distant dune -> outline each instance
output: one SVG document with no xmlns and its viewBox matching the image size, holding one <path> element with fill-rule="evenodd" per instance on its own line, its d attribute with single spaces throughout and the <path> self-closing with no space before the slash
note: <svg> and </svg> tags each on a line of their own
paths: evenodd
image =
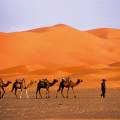
<svg viewBox="0 0 120 120">
<path fill-rule="evenodd" d="M 116 67 L 120 67 L 120 62 L 116 62 L 116 63 L 109 64 L 109 66 Z"/>
<path fill-rule="evenodd" d="M 1 33 L 0 36 L 0 49 L 1 47 L 0 56 L 1 59 L 0 66 L 1 69 L 26 64 L 39 64 L 46 67 L 49 67 L 49 64 L 52 64 L 51 68 L 57 67 L 67 67 L 85 65 L 104 64 L 108 64 L 116 62 L 119 62 L 119 55 L 120 51 L 118 46 L 119 40 L 117 44 L 113 41 L 110 41 L 99 38 L 92 34 L 96 31 L 89 31 L 85 32 L 77 30 L 66 25 L 59 24 L 61 25 L 56 25 L 51 27 L 35 29 L 27 31 L 22 32 L 8 33 Z M 98 35 L 98 32 L 104 35 L 107 32 L 96 30 Z M 112 30 L 110 30 L 110 34 L 112 34 Z M 116 33 L 120 31 L 118 30 L 117 29 Z"/>
<path fill-rule="evenodd" d="M 101 38 L 110 39 L 120 39 L 120 30 L 119 29 L 105 28 L 101 28 L 99 29 L 95 29 L 86 31 Z"/>
<path fill-rule="evenodd" d="M 0 74 L 11 74 L 15 73 L 24 74 L 34 75 L 45 74 L 55 74 L 54 76 L 62 74 L 68 73 L 72 75 L 77 75 L 86 78 L 85 73 L 88 77 L 88 73 L 91 77 L 90 79 L 97 79 L 107 73 L 109 71 L 104 71 L 106 67 L 112 71 L 111 67 L 113 67 L 114 63 L 117 67 L 118 64 L 115 64 L 120 62 L 120 47 L 119 49 L 120 41 L 120 30 L 117 29 L 107 28 L 96 29 L 87 31 L 80 31 L 69 26 L 63 24 L 59 24 L 57 25 L 43 28 L 39 28 L 26 31 L 10 33 L 0 33 L 0 59 L 1 57 L 0 64 Z M 98 72 L 99 74 L 101 69 L 103 69 L 101 73 L 103 75 L 99 76 Z M 110 76 L 106 77 L 110 78 Z"/>
</svg>

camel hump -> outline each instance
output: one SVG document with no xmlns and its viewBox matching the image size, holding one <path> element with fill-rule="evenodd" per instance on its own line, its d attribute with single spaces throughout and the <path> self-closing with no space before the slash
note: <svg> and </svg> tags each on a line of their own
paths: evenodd
<svg viewBox="0 0 120 120">
<path fill-rule="evenodd" d="M 10 85 L 12 82 L 12 81 L 8 81 Z"/>
<path fill-rule="evenodd" d="M 58 80 L 57 79 L 53 79 L 54 82 L 58 82 Z"/>
<path fill-rule="evenodd" d="M 41 86 L 43 86 L 47 85 L 47 82 L 43 81 L 45 80 L 41 80 L 39 81 Z"/>
<path fill-rule="evenodd" d="M 16 83 L 20 83 L 20 84 L 24 82 L 24 81 L 20 79 L 16 79 L 15 83 L 16 81 Z"/>
<path fill-rule="evenodd" d="M 77 79 L 81 82 L 83 82 L 83 80 L 79 79 Z"/>
<path fill-rule="evenodd" d="M 68 83 L 71 81 L 70 78 L 71 77 L 68 77 L 64 78 L 64 80 L 67 84 Z"/>
</svg>

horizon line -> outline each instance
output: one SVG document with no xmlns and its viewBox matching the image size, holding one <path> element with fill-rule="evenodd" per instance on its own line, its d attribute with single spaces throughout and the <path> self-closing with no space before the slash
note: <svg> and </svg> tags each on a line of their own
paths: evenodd
<svg viewBox="0 0 120 120">
<path fill-rule="evenodd" d="M 109 29 L 120 30 L 120 28 L 112 27 L 94 27 L 90 29 L 85 29 L 83 30 L 72 26 L 67 24 L 62 23 L 58 23 L 58 24 L 49 25 L 41 26 L 38 27 L 36 26 L 37 27 L 25 28 L 21 26 L 21 28 L 22 28 L 24 29 L 13 31 L 0 31 L 0 33 L 15 33 L 19 32 L 17 33 L 22 32 L 28 32 L 32 30 L 41 29 L 51 29 L 52 27 L 63 26 L 69 27 L 75 29 L 79 31 L 87 31 L 91 30 L 104 29 Z"/>
</svg>

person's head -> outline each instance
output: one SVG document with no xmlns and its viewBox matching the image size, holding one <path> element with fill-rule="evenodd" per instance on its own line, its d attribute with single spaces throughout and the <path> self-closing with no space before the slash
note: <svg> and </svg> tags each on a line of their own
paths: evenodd
<svg viewBox="0 0 120 120">
<path fill-rule="evenodd" d="M 103 79 L 102 78 L 102 82 L 105 82 L 107 80 Z"/>
</svg>

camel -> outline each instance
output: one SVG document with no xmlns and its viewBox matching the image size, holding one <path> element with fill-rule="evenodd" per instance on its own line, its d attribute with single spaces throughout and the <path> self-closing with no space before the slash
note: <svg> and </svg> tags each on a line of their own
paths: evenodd
<svg viewBox="0 0 120 120">
<path fill-rule="evenodd" d="M 68 98 L 69 89 L 72 88 L 73 94 L 75 99 L 76 97 L 74 90 L 75 85 L 76 86 L 81 82 L 83 82 L 83 80 L 77 79 L 78 80 L 74 83 L 72 80 L 66 79 L 68 80 L 62 79 L 59 85 L 59 87 L 56 94 L 56 99 L 59 92 L 61 92 L 61 94 L 63 97 L 64 98 L 66 97 L 63 95 L 63 91 L 66 86 L 67 90 L 67 94 L 66 98 Z"/>
<path fill-rule="evenodd" d="M 18 98 L 17 95 L 17 90 L 20 89 L 21 90 L 20 99 L 22 98 L 22 93 L 25 88 L 26 97 L 29 98 L 29 96 L 27 90 L 29 88 L 35 83 L 37 82 L 33 80 L 31 80 L 29 84 L 25 85 L 25 80 L 24 79 L 20 80 L 22 79 L 18 79 L 16 80 L 15 80 L 14 84 L 13 82 L 12 93 L 15 89 L 15 94 L 17 99 Z"/>
<path fill-rule="evenodd" d="M 42 98 L 41 91 L 40 92 L 41 88 L 47 89 L 46 90 L 46 98 L 49 98 L 50 97 L 49 92 L 49 88 L 53 86 L 54 84 L 58 82 L 58 81 L 59 80 L 55 79 L 51 82 L 50 82 L 46 79 L 42 79 L 44 80 L 39 80 L 38 84 L 37 84 L 36 97 L 37 100 L 37 93 L 39 92 L 41 98 Z"/>
<path fill-rule="evenodd" d="M 9 84 L 13 83 L 11 81 L 7 81 L 7 83 L 4 83 L 2 79 L 0 79 L 0 99 L 3 98 L 3 97 L 5 93 L 5 89 L 4 88 L 9 86 Z M 1 91 L 2 89 L 3 93 Z M 2 94 L 2 95 L 1 96 L 1 94 Z"/>
</svg>

